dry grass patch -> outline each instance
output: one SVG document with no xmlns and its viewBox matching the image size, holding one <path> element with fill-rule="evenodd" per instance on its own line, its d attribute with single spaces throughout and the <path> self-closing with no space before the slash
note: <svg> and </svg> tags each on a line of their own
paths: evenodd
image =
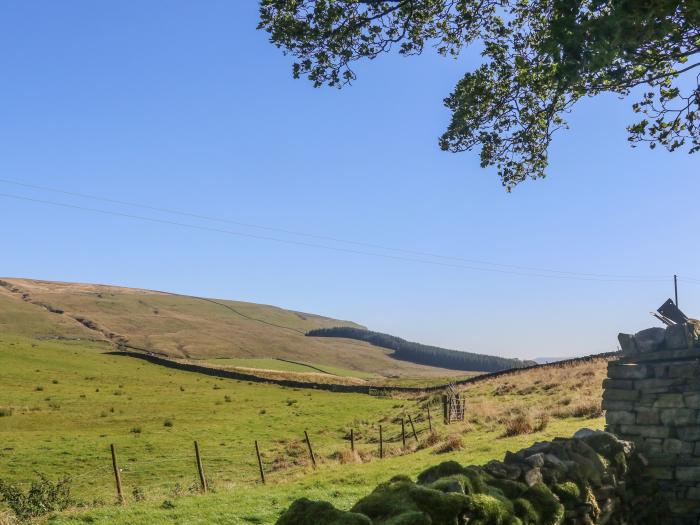
<svg viewBox="0 0 700 525">
<path fill-rule="evenodd" d="M 435 453 L 439 454 L 457 451 L 464 449 L 464 443 L 461 436 L 453 434 L 448 436 L 445 440 L 440 443 L 434 450 Z"/>
</svg>

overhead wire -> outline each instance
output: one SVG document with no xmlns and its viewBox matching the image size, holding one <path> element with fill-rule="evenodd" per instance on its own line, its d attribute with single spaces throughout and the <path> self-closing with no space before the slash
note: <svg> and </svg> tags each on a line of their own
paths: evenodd
<svg viewBox="0 0 700 525">
<path fill-rule="evenodd" d="M 499 263 L 447 255 L 424 251 L 411 250 L 355 240 L 344 239 L 339 237 L 315 234 L 239 221 L 167 208 L 143 204 L 117 199 L 16 181 L 10 179 L 0 178 L 0 183 L 4 183 L 41 191 L 45 191 L 114 204 L 215 222 L 233 224 L 244 227 L 253 228 L 316 239 L 388 251 L 421 257 L 426 257 L 489 267 L 495 267 L 492 271 L 498 268 L 528 272 L 542 276 L 549 274 L 583 278 L 596 278 L 602 280 L 665 281 L 667 277 L 657 276 L 625 275 L 569 271 Z M 233 234 L 281 242 L 298 243 L 292 240 L 272 238 L 237 232 Z M 315 244 L 310 246 L 368 254 L 364 252 Z M 470 266 L 466 269 L 489 271 L 485 268 L 475 268 Z M 374 256 L 388 256 L 385 254 L 369 253 Z M 150 220 L 143 217 L 131 216 L 145 220 Z M 183 223 L 176 223 L 181 226 L 189 226 Z M 429 262 L 421 258 L 420 262 Z"/>
</svg>

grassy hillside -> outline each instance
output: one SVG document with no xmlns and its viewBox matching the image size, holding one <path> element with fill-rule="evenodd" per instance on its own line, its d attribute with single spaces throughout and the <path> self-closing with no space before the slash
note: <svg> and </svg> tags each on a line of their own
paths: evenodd
<svg viewBox="0 0 700 525">
<path fill-rule="evenodd" d="M 40 472 L 55 478 L 65 474 L 72 476 L 75 496 L 89 508 L 69 510 L 53 518 L 50 523 L 146 524 L 177 523 L 271 524 L 291 501 L 302 496 L 331 500 L 342 509 L 371 490 L 377 483 L 399 473 L 413 475 L 446 458 L 465 463 L 482 463 L 535 441 L 570 434 L 582 426 L 602 427 L 599 404 L 605 361 L 556 369 L 528 371 L 466 387 L 468 414 L 467 422 L 445 426 L 437 419 L 438 405 L 433 405 L 435 434 L 427 432 L 426 409 L 438 396 L 387 398 L 292 389 L 202 376 L 103 353 L 109 347 L 101 342 L 39 340 L 2 334 L 0 338 L 0 442 L 0 478 L 25 485 Z M 114 490 L 108 444 L 117 445 L 127 500 L 126 507 L 114 506 Z M 197 496 L 192 441 L 200 441 L 206 473 L 215 492 L 207 496 Z M 399 416 L 413 416 L 421 443 L 417 444 L 410 433 L 407 451 L 401 449 Z M 269 484 L 260 487 L 253 443 L 259 440 Z M 309 432 L 320 466 L 313 471 L 302 439 L 304 429 Z M 377 457 L 378 424 L 383 424 L 387 457 L 381 460 Z M 355 428 L 359 455 L 348 454 L 347 431 Z"/>
<path fill-rule="evenodd" d="M 303 334 L 312 329 L 341 325 L 361 327 L 355 323 L 258 304 L 221 300 L 209 300 L 152 291 L 108 286 L 5 278 L 0 280 L 0 329 L 4 332 L 39 338 L 89 339 L 116 342 L 125 341 L 137 347 L 166 353 L 173 357 L 196 359 L 229 358 L 256 359 L 272 359 L 281 358 L 310 364 L 337 367 L 346 375 L 356 372 L 359 378 L 369 375 L 418 377 L 454 375 L 458 373 L 390 358 L 390 350 L 377 348 L 362 342 L 331 338 L 321 339 L 306 338 Z"/>
</svg>

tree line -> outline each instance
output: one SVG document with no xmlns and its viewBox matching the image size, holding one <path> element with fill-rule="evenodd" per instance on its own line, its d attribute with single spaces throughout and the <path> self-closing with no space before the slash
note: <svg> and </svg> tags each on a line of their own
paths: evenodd
<svg viewBox="0 0 700 525">
<path fill-rule="evenodd" d="M 487 372 L 494 372 L 509 369 L 530 366 L 537 363 L 513 358 L 506 358 L 475 353 L 459 351 L 407 341 L 401 338 L 387 334 L 351 327 L 333 327 L 310 330 L 305 335 L 315 337 L 336 337 L 353 339 L 367 342 L 375 346 L 394 350 L 392 357 L 402 360 L 420 364 L 456 370 Z"/>
</svg>

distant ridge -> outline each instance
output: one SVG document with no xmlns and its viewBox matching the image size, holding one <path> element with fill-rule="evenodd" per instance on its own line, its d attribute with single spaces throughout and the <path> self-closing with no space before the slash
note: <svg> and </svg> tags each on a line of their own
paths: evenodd
<svg viewBox="0 0 700 525">
<path fill-rule="evenodd" d="M 534 359 L 534 361 L 539 364 L 546 364 L 564 361 L 572 358 L 570 357 L 538 357 Z"/>
<path fill-rule="evenodd" d="M 373 345 L 393 350 L 393 358 L 420 364 L 458 370 L 482 372 L 495 372 L 509 369 L 526 367 L 537 364 L 537 362 L 454 350 L 407 341 L 401 338 L 391 335 L 348 326 L 334 327 L 309 330 L 306 335 L 312 337 L 329 337 L 353 339 L 367 342 Z"/>
</svg>

